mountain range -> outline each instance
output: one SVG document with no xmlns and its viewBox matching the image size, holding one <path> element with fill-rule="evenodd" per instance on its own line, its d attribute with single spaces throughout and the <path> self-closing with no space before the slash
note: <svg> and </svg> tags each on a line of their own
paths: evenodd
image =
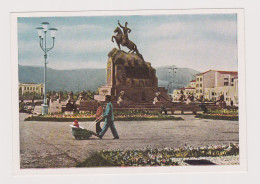
<svg viewBox="0 0 260 184">
<path fill-rule="evenodd" d="M 99 86 L 105 85 L 106 81 L 106 68 L 100 69 L 86 69 L 64 70 L 56 70 L 51 68 L 47 68 L 47 91 L 72 91 L 74 92 L 86 90 L 95 91 L 97 90 Z M 184 87 L 188 84 L 190 80 L 194 79 L 194 75 L 200 72 L 189 68 L 178 68 L 175 74 L 169 73 L 168 66 L 164 67 L 160 67 L 156 68 L 156 74 L 158 78 L 158 83 L 159 87 L 168 87 L 169 82 L 173 80 L 172 89 Z M 19 79 L 19 83 L 43 83 L 44 72 L 43 67 L 34 66 L 30 66 L 18 65 Z"/>
</svg>

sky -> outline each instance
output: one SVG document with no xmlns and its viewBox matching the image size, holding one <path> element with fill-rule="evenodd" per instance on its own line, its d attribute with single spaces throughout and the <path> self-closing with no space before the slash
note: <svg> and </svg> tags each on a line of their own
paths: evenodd
<svg viewBox="0 0 260 184">
<path fill-rule="evenodd" d="M 123 16 L 95 16 L 73 17 L 18 17 L 18 62 L 20 65 L 43 66 L 43 52 L 40 48 L 39 43 L 39 37 L 35 28 L 41 26 L 41 22 L 49 22 L 51 27 L 58 28 L 54 48 L 48 52 L 48 67 L 61 70 L 66 69 L 105 68 L 108 58 L 107 54 L 115 47 L 117 48 L 117 44 L 111 41 L 111 36 L 115 35 L 114 31 L 117 26 L 118 19 L 123 26 L 126 20 L 131 31 L 128 38 L 134 42 L 146 61 L 151 62 L 153 67 L 168 66 L 174 65 L 180 68 L 191 68 L 201 72 L 212 69 L 215 70 L 228 70 L 233 71 L 237 70 L 237 14 L 188 14 L 186 15 L 150 15 L 145 16 L 141 15 Z M 47 45 L 51 46 L 52 41 L 48 38 Z M 123 50 L 128 51 L 127 47 L 121 47 Z"/>
</svg>

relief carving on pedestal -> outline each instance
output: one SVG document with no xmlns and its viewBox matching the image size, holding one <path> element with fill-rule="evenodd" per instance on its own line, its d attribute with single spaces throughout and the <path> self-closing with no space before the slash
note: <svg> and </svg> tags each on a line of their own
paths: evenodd
<svg viewBox="0 0 260 184">
<path fill-rule="evenodd" d="M 124 70 L 123 65 L 116 65 L 115 71 L 116 85 L 119 86 L 126 85 L 126 78 Z"/>
</svg>

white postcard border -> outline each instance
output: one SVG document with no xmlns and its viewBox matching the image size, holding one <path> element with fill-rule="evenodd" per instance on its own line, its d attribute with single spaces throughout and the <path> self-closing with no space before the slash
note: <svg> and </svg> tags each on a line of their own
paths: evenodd
<svg viewBox="0 0 260 184">
<path fill-rule="evenodd" d="M 247 172 L 247 157 L 246 116 L 245 69 L 244 35 L 244 9 L 188 9 L 186 10 L 131 10 L 109 11 L 90 11 L 68 12 L 38 12 L 16 13 L 11 13 L 11 55 L 12 77 L 12 117 L 13 139 L 13 175 L 69 175 L 85 175 L 114 174 L 148 174 L 163 173 L 167 174 L 184 173 L 189 173 L 228 172 Z M 166 167 L 161 166 L 159 167 L 143 167 L 97 168 L 74 168 L 52 169 L 20 169 L 19 121 L 18 88 L 18 47 L 17 24 L 17 17 L 47 17 L 60 16 L 64 17 L 75 16 L 93 16 L 132 15 L 159 15 L 182 14 L 233 14 L 237 13 L 238 45 L 238 54 L 239 100 L 239 135 L 240 157 L 240 165 L 230 166 L 200 166 Z"/>
</svg>

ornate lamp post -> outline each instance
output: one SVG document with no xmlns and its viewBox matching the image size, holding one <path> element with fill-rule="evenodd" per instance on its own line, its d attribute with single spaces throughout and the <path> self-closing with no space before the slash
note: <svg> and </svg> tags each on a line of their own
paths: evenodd
<svg viewBox="0 0 260 184">
<path fill-rule="evenodd" d="M 44 54 L 44 103 L 42 105 L 42 115 L 48 114 L 48 108 L 46 96 L 46 76 L 47 58 L 47 52 L 48 52 L 53 49 L 55 40 L 55 34 L 57 30 L 56 28 L 52 28 L 48 29 L 49 24 L 48 22 L 42 22 L 42 27 L 35 28 L 39 31 L 38 32 L 40 48 L 43 50 Z M 50 31 L 52 39 L 52 46 L 49 48 L 47 48 L 47 32 L 48 30 Z"/>
</svg>

